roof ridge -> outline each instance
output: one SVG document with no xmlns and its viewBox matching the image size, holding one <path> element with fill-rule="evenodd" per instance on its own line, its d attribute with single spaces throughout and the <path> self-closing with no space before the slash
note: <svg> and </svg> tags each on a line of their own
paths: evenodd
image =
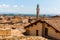
<svg viewBox="0 0 60 40">
<path fill-rule="evenodd" d="M 38 22 L 46 23 L 51 26 L 53 28 L 60 33 L 59 29 L 58 31 L 55 27 L 53 27 L 54 26 L 50 24 L 45 21 L 39 20 L 36 21 L 26 26 L 25 27 L 25 28 L 29 28 L 29 26 L 33 26 L 32 25 L 37 23 Z"/>
</svg>

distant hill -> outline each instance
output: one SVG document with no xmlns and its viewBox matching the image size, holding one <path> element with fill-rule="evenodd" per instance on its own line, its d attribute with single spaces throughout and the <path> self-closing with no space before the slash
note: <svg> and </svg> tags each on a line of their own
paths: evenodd
<svg viewBox="0 0 60 40">
<path fill-rule="evenodd" d="M 18 13 L 2 13 L 2 15 L 7 16 L 36 16 L 36 14 L 30 14 Z M 53 16 L 57 16 L 54 14 L 48 14 L 46 16 L 48 17 Z M 40 14 L 40 16 L 44 16 L 44 14 Z"/>
</svg>

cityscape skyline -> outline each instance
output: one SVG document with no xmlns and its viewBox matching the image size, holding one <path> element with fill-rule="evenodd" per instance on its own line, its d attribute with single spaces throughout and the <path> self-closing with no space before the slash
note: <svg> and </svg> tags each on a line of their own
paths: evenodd
<svg viewBox="0 0 60 40">
<path fill-rule="evenodd" d="M 36 13 L 36 7 L 38 3 L 40 6 L 40 13 L 43 14 L 60 14 L 60 8 L 59 3 L 60 5 L 60 0 L 43 0 L 45 1 L 41 0 L 0 0 L 0 13 L 24 13 L 22 14 L 27 13 L 25 14 L 29 13 L 33 14 Z"/>
</svg>

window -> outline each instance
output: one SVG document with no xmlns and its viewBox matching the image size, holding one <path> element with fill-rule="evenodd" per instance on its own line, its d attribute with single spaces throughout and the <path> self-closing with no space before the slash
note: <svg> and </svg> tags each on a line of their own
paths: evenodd
<svg viewBox="0 0 60 40">
<path fill-rule="evenodd" d="M 48 35 L 48 28 L 45 28 L 45 35 Z"/>
<path fill-rule="evenodd" d="M 11 19 L 9 18 L 6 20 L 9 21 Z"/>
<path fill-rule="evenodd" d="M 30 35 L 30 31 L 29 30 L 25 30 L 27 31 L 23 33 L 24 35 L 29 36 Z"/>
<path fill-rule="evenodd" d="M 12 27 L 12 29 L 17 29 L 13 27 Z"/>
<path fill-rule="evenodd" d="M 1 21 L 3 19 L 1 18 L 0 18 Z"/>
<path fill-rule="evenodd" d="M 36 36 L 38 36 L 38 30 L 36 30 Z"/>
</svg>

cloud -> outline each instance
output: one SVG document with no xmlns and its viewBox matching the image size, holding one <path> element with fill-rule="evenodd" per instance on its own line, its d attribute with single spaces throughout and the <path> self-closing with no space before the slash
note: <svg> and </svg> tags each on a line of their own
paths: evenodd
<svg viewBox="0 0 60 40">
<path fill-rule="evenodd" d="M 13 5 L 13 7 L 17 8 L 19 6 L 17 5 Z"/>
<path fill-rule="evenodd" d="M 0 8 L 9 8 L 11 6 L 7 4 L 2 4 L 1 3 Z"/>
<path fill-rule="evenodd" d="M 42 8 L 41 13 L 46 14 L 60 14 L 60 8 L 56 8 L 58 7 L 54 8 Z"/>
<path fill-rule="evenodd" d="M 4 4 L 2 4 L 2 7 L 6 8 L 10 7 L 10 5 Z"/>
<path fill-rule="evenodd" d="M 15 8 L 19 9 L 20 8 L 24 8 L 24 5 L 19 5 L 21 6 L 15 5 L 12 6 L 7 4 L 2 4 L 1 3 L 0 8 Z"/>
<path fill-rule="evenodd" d="M 23 6 L 25 5 L 11 5 L 7 4 L 9 5 L 5 4 L 1 4 L 0 12 L 12 12 L 10 13 L 15 12 L 20 13 L 18 12 L 23 13 L 30 13 L 35 12 L 34 9 L 29 8 L 25 7 Z M 29 10 L 28 11 L 28 9 L 29 9 Z"/>
<path fill-rule="evenodd" d="M 60 14 L 60 8 L 46 8 L 46 13 L 47 13 L 50 14 L 48 13 L 53 14 Z"/>
<path fill-rule="evenodd" d="M 0 5 L 0 9 L 2 6 L 3 5 Z"/>
<path fill-rule="evenodd" d="M 24 5 L 19 6 L 22 8 L 24 8 Z"/>
</svg>

